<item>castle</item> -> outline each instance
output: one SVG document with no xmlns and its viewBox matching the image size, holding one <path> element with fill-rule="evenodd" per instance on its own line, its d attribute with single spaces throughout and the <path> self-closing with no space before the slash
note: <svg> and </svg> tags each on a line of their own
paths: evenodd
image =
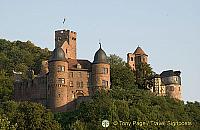
<svg viewBox="0 0 200 130">
<path fill-rule="evenodd" d="M 180 71 L 166 70 L 168 71 L 164 71 L 160 74 L 156 74 L 150 79 L 152 84 L 149 88 L 151 92 L 152 92 L 159 96 L 169 96 L 169 97 L 181 100 L 181 88 L 182 90 L 181 83 L 181 79 L 180 75 L 181 73 Z M 147 64 L 148 62 L 148 55 L 138 46 L 134 53 L 128 53 L 127 56 L 127 62 L 131 68 L 133 72 L 137 70 L 137 66 L 141 63 Z"/>
<path fill-rule="evenodd" d="M 105 51 L 100 46 L 99 50 L 95 54 L 93 63 L 87 60 L 77 59 L 76 54 L 77 56 L 76 49 L 76 32 L 68 30 L 56 30 L 55 33 L 55 48 L 52 55 L 48 61 L 43 61 L 42 66 L 41 73 L 35 77 L 31 76 L 28 80 L 21 81 L 17 80 L 14 85 L 14 99 L 18 101 L 32 101 L 40 103 L 49 108 L 54 112 L 63 111 L 74 109 L 77 103 L 83 100 L 87 100 L 91 95 L 93 95 L 96 90 L 101 89 L 110 90 L 110 66 L 107 61 L 107 57 Z"/>
<path fill-rule="evenodd" d="M 56 30 L 55 33 L 55 48 L 53 51 L 52 55 L 48 61 L 43 61 L 40 74 L 34 77 L 33 71 L 29 71 L 29 78 L 26 80 L 20 80 L 20 78 L 17 78 L 14 84 L 14 99 L 17 101 L 31 101 L 43 104 L 45 106 L 55 112 L 60 112 L 69 110 L 75 108 L 77 104 L 89 98 L 98 90 L 104 89 L 109 91 L 110 87 L 110 64 L 108 63 L 106 54 L 102 48 L 100 43 L 100 47 L 94 56 L 94 60 L 95 61 L 91 62 L 87 60 L 77 59 L 76 44 L 77 35 L 76 32 L 68 30 Z M 154 93 L 159 96 L 165 96 L 167 95 L 173 98 L 181 99 L 181 82 L 180 71 L 169 70 L 163 72 L 159 75 L 155 75 L 150 79 L 153 84 L 149 89 Z M 141 63 L 148 64 L 148 55 L 138 46 L 134 53 L 127 53 L 127 62 L 133 71 L 137 70 L 137 66 Z"/>
</svg>

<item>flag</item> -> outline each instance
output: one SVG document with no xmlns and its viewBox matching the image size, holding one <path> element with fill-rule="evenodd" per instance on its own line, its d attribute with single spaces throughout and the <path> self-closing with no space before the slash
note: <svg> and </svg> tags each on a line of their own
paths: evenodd
<svg viewBox="0 0 200 130">
<path fill-rule="evenodd" d="M 65 19 L 64 17 L 63 24 L 65 23 Z"/>
</svg>

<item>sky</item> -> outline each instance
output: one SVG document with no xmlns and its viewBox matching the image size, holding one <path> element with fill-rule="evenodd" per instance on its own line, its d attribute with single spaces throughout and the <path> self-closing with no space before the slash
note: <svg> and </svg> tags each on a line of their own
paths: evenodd
<svg viewBox="0 0 200 130">
<path fill-rule="evenodd" d="M 142 48 L 149 57 L 149 62 L 151 66 L 156 73 L 160 73 L 165 70 L 180 70 L 182 79 L 182 96 L 184 101 L 200 101 L 200 87 L 199 82 L 200 78 L 199 74 L 200 70 L 200 60 L 199 56 L 200 44 L 200 0 L 97 0 L 15 0 L 0 0 L 0 38 L 12 41 L 18 40 L 23 41 L 29 40 L 39 47 L 44 48 L 54 49 L 54 34 L 55 30 L 64 29 L 69 29 L 77 32 L 77 50 L 79 59 L 89 59 L 92 63 L 95 52 L 99 49 L 99 38 L 101 41 L 102 47 L 108 55 L 111 54 L 115 54 L 126 60 L 126 54 L 129 53 L 134 52 L 138 45 Z M 64 18 L 66 18 L 65 24 L 62 24 Z"/>
</svg>

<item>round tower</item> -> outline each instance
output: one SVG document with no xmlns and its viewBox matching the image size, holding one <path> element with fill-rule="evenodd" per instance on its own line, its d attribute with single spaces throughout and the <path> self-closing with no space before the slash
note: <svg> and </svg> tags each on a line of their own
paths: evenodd
<svg viewBox="0 0 200 130">
<path fill-rule="evenodd" d="M 181 81 L 181 75 L 180 77 L 181 71 L 166 70 L 168 71 L 163 71 L 161 74 L 163 84 L 164 83 L 166 87 L 166 95 L 172 98 L 179 99 L 179 100 L 183 99 L 181 97 L 181 88 L 182 90 Z"/>
<path fill-rule="evenodd" d="M 110 64 L 108 63 L 106 54 L 102 48 L 101 47 L 101 43 L 100 46 L 99 50 L 95 53 L 94 60 L 92 64 L 92 78 L 93 88 L 93 92 L 97 90 L 102 89 L 109 90 L 110 88 Z"/>
<path fill-rule="evenodd" d="M 64 111 L 67 103 L 68 103 L 67 94 L 68 73 L 68 63 L 66 59 L 65 54 L 62 48 L 59 47 L 54 49 L 52 56 L 49 60 L 48 63 L 49 70 L 48 81 L 48 101 L 50 109 L 54 111 Z"/>
</svg>

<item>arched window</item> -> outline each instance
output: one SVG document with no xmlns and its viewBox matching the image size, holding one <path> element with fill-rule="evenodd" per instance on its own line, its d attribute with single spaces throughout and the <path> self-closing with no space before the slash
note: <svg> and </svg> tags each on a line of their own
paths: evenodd
<svg viewBox="0 0 200 130">
<path fill-rule="evenodd" d="M 85 95 L 80 91 L 78 91 L 76 95 L 77 98 Z"/>
</svg>

